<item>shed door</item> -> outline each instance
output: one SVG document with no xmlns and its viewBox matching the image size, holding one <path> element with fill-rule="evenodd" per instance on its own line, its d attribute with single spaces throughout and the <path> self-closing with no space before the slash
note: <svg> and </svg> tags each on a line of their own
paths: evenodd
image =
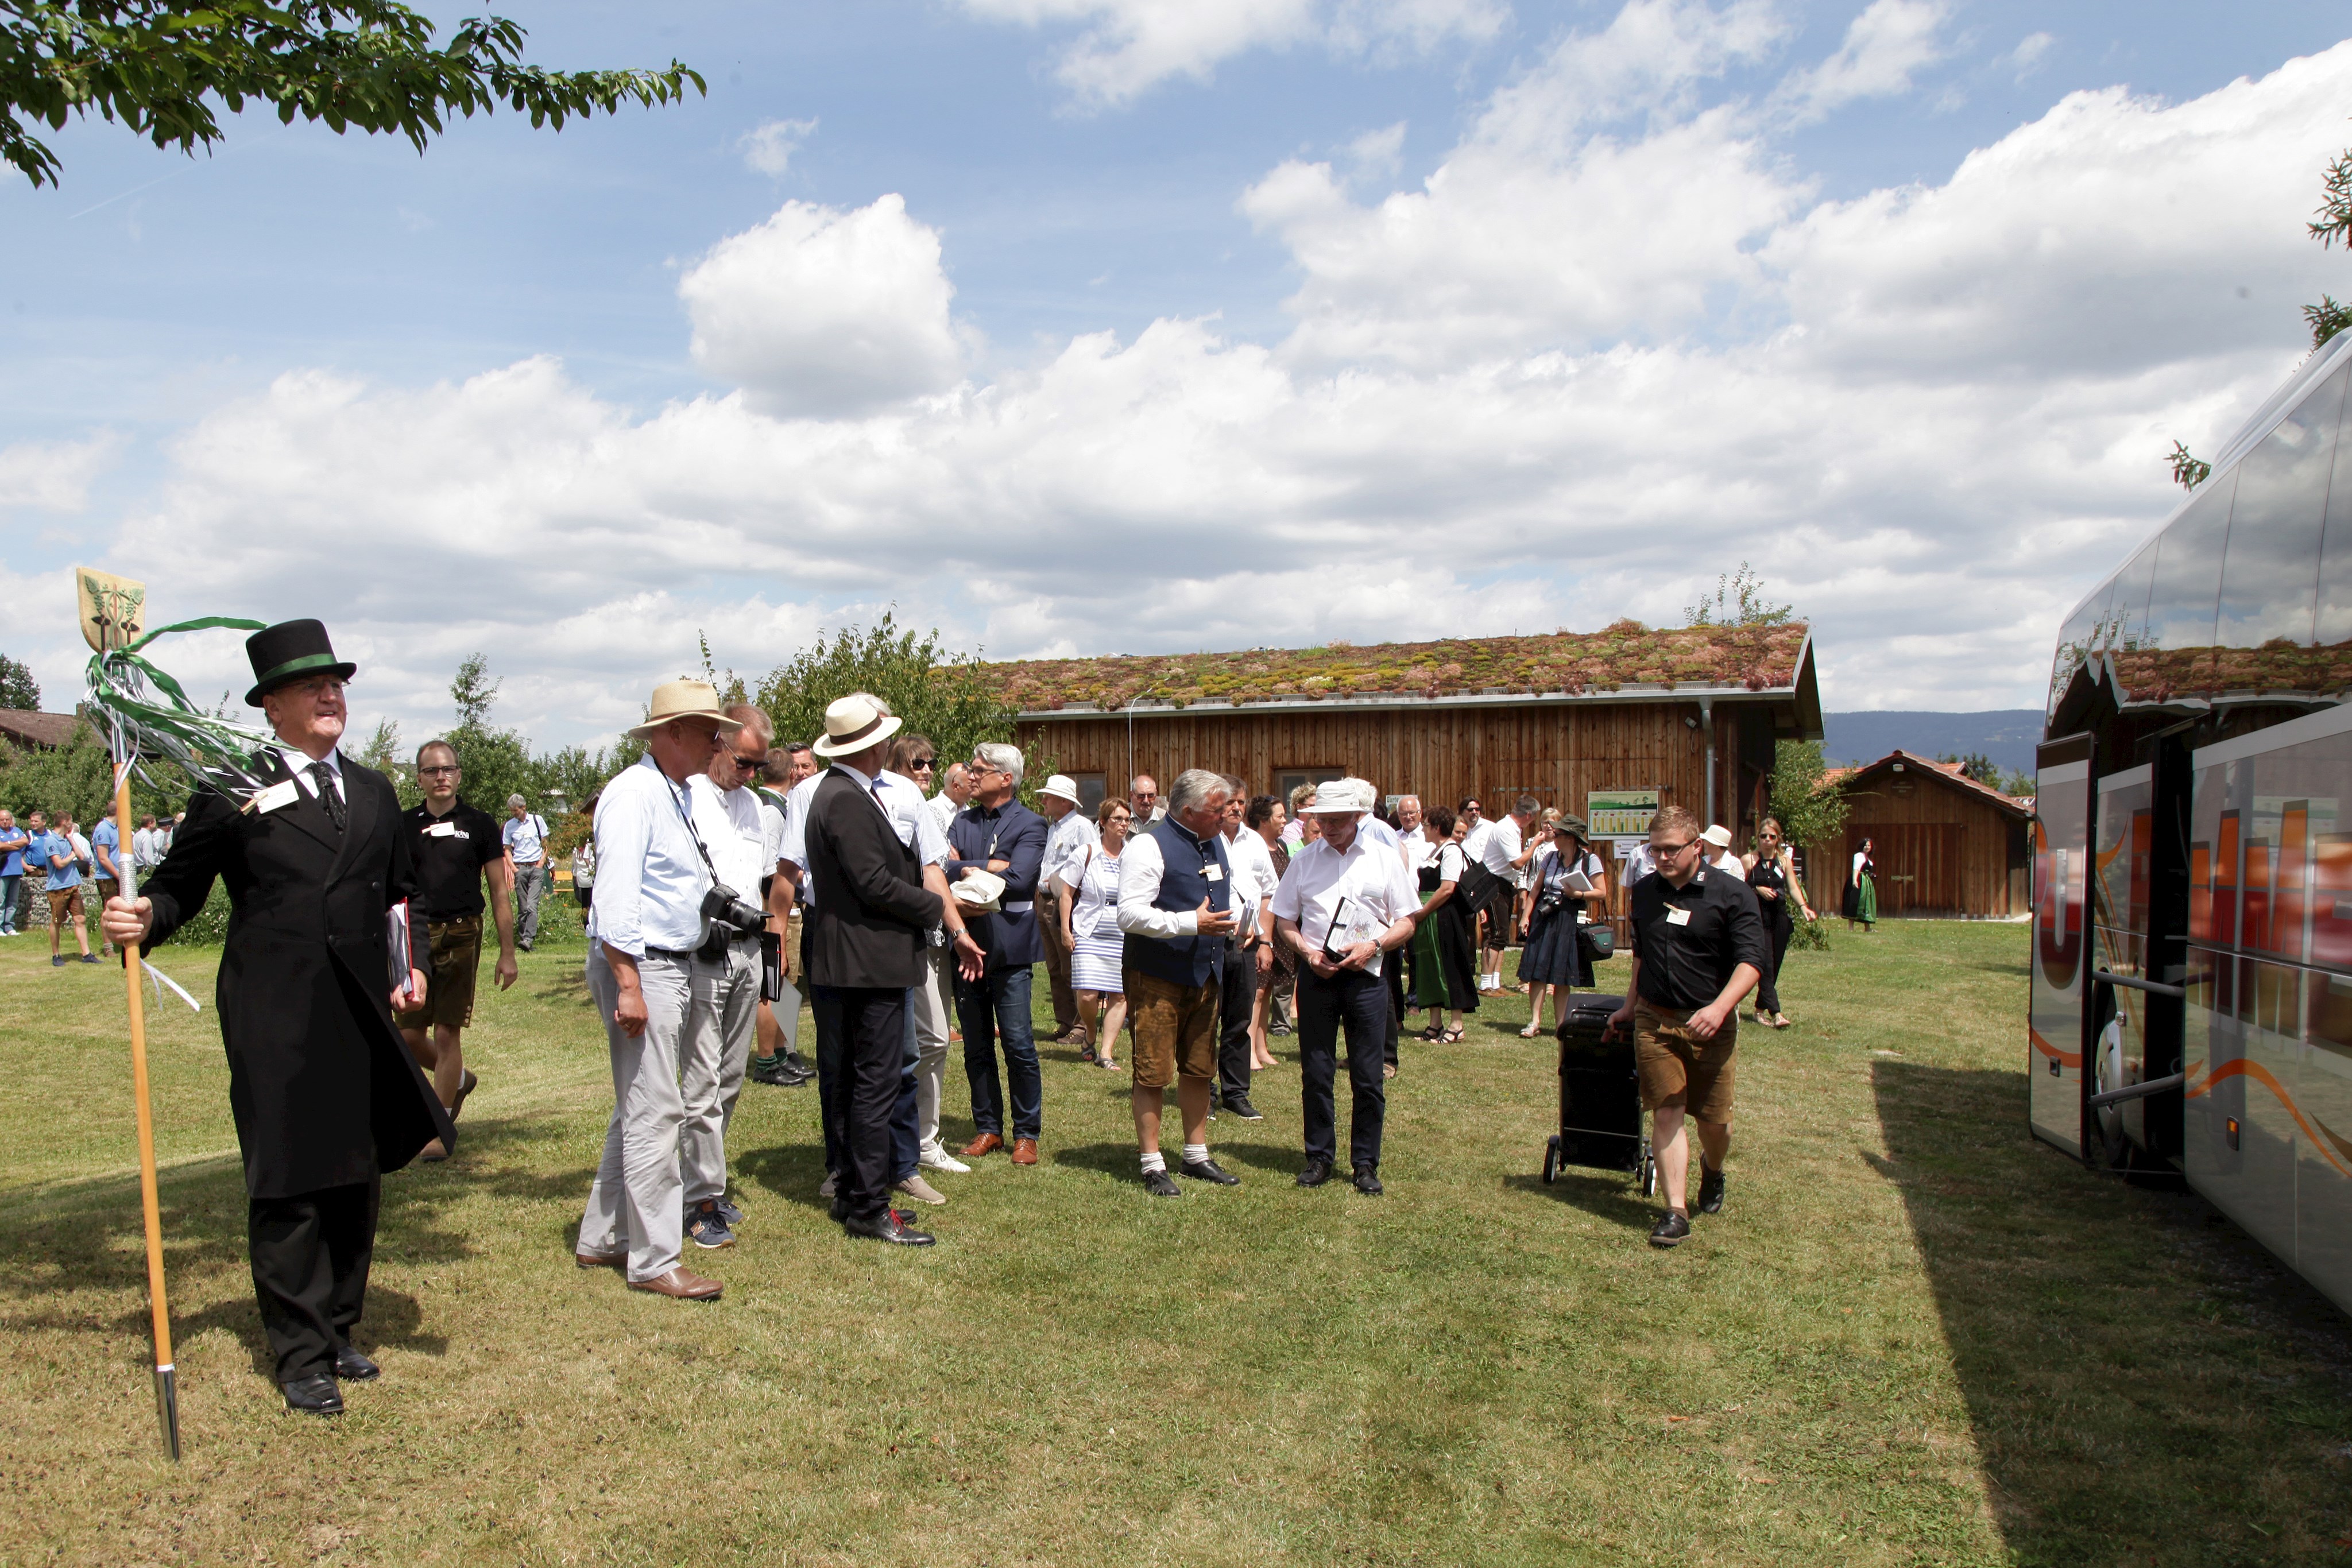
<svg viewBox="0 0 2352 1568">
<path fill-rule="evenodd" d="M 1873 841 L 1873 861 L 1877 868 L 1877 897 L 1880 915 L 1888 918 L 1916 913 L 1951 914 L 1962 910 L 1960 874 L 1962 827 L 1950 823 L 1857 823 L 1848 825 L 1847 864 L 1865 837 Z"/>
</svg>

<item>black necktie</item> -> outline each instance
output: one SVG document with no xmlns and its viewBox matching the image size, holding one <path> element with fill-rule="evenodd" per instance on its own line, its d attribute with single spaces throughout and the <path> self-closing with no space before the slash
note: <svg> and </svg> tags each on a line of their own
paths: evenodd
<svg viewBox="0 0 2352 1568">
<path fill-rule="evenodd" d="M 308 769 L 315 782 L 320 799 L 338 832 L 345 829 L 344 805 L 335 787 L 332 771 L 324 761 L 316 761 Z"/>
</svg>

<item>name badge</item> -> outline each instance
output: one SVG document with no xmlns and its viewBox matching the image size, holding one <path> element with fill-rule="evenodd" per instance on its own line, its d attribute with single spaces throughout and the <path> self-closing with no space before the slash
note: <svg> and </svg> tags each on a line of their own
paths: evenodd
<svg viewBox="0 0 2352 1568">
<path fill-rule="evenodd" d="M 1667 910 L 1666 918 L 1668 924 L 1676 926 L 1688 925 L 1690 919 L 1690 911 L 1685 908 L 1675 907 Z"/>
<path fill-rule="evenodd" d="M 251 809 L 257 814 L 273 811 L 293 802 L 297 796 L 298 786 L 289 779 L 255 793 L 251 800 Z"/>
<path fill-rule="evenodd" d="M 1223 868 L 1213 864 L 1203 868 L 1203 876 L 1206 881 L 1213 883 L 1223 879 Z"/>
<path fill-rule="evenodd" d="M 441 838 L 446 838 L 459 835 L 453 823 L 443 822 L 428 826 L 425 831 L 424 836 Z"/>
</svg>

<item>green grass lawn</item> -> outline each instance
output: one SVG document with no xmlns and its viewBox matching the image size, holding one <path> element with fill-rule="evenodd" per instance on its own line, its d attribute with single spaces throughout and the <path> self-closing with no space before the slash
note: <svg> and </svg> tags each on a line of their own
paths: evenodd
<svg viewBox="0 0 2352 1568">
<path fill-rule="evenodd" d="M 603 1042 L 571 952 L 541 948 L 510 994 L 484 993 L 468 1052 L 482 1076 L 457 1159 L 390 1176 L 363 1344 L 385 1365 L 335 1423 L 287 1416 L 268 1374 L 244 1260 L 243 1207 L 205 950 L 160 955 L 208 1008 L 150 1011 L 186 1460 L 160 1458 L 149 1391 L 143 1275 L 119 970 L 47 966 L 45 942 L 0 943 L 0 1071 L 10 1083 L 0 1182 L 0 1561 L 919 1564 L 2352 1563 L 2352 1325 L 2196 1200 L 2087 1174 L 2024 1132 L 2024 927 L 1894 923 L 1790 962 L 1783 990 L 1796 1030 L 1745 1032 L 1729 1208 L 1672 1254 L 1644 1244 L 1654 1210 L 1614 1176 L 1536 1176 L 1557 1106 L 1552 1047 L 1517 1040 L 1524 1005 L 1489 1003 L 1462 1046 L 1409 1045 L 1389 1114 L 1384 1198 L 1299 1188 L 1296 1054 L 1259 1081 L 1260 1124 L 1217 1123 L 1212 1139 L 1244 1186 L 1155 1202 L 1137 1186 L 1124 1082 L 1046 1047 L 1044 1162 L 940 1178 L 940 1247 L 915 1254 L 845 1240 L 824 1215 L 814 1091 L 747 1087 L 731 1142 L 747 1221 L 734 1250 L 688 1259 L 728 1285 L 718 1305 L 667 1302 L 572 1266 L 570 1245 L 611 1100 Z M 960 1061 L 950 1071 L 950 1134 L 970 1134 Z"/>
</svg>

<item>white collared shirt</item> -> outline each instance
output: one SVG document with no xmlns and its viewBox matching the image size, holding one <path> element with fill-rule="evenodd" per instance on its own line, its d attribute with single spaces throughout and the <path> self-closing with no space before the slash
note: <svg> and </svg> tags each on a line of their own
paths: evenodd
<svg viewBox="0 0 2352 1568">
<path fill-rule="evenodd" d="M 1225 842 L 1232 880 L 1232 900 L 1238 917 L 1238 934 L 1246 935 L 1258 925 L 1258 914 L 1276 891 L 1278 882 L 1269 849 L 1256 831 L 1244 825 Z"/>
<path fill-rule="evenodd" d="M 1040 869 L 1040 887 L 1074 882 L 1087 850 L 1099 847 L 1100 836 L 1094 824 L 1075 806 L 1049 826 L 1049 834 Z"/>
<path fill-rule="evenodd" d="M 642 958 L 647 947 L 688 952 L 699 945 L 704 932 L 700 904 L 711 883 L 688 826 L 686 792 L 671 782 L 648 754 L 605 786 L 593 823 L 598 861 L 593 913 L 596 938 L 620 952 Z"/>
<path fill-rule="evenodd" d="M 1524 844 L 1520 825 L 1517 818 L 1507 815 L 1491 822 L 1491 828 L 1479 851 L 1478 857 L 1488 871 L 1499 877 L 1510 878 L 1516 874 L 1517 868 L 1511 863 L 1522 854 Z"/>
<path fill-rule="evenodd" d="M 772 873 L 773 862 L 762 864 L 766 836 L 760 799 L 748 787 L 721 790 L 706 772 L 690 777 L 688 785 L 694 824 L 719 877 L 743 900 L 759 904 L 761 878 Z"/>
<path fill-rule="evenodd" d="M 1148 831 L 1130 834 L 1120 854 L 1117 922 L 1120 931 L 1168 941 L 1198 936 L 1197 909 L 1168 910 L 1156 905 L 1165 871 L 1165 860 L 1158 839 Z"/>
<path fill-rule="evenodd" d="M 280 745 L 275 747 L 299 788 L 307 794 L 317 798 L 317 782 L 310 769 L 314 766 L 314 759 L 301 750 Z M 331 751 L 326 758 L 315 760 L 325 762 L 335 783 L 339 800 L 349 800 L 342 774 L 342 761 L 339 749 Z"/>
<path fill-rule="evenodd" d="M 1310 949 L 1321 949 L 1329 935 L 1332 918 L 1342 899 L 1348 900 L 1349 917 L 1344 937 L 1349 942 L 1378 938 L 1391 924 L 1418 911 L 1421 898 L 1398 853 L 1370 841 L 1360 828 L 1345 853 L 1334 852 L 1327 840 L 1312 840 L 1291 860 L 1273 899 L 1275 917 L 1295 923 Z M 1379 975 L 1386 955 L 1377 954 L 1365 967 L 1366 973 Z"/>
<path fill-rule="evenodd" d="M 943 864 L 951 852 L 944 831 L 917 784 L 903 776 L 885 770 L 872 779 L 847 765 L 836 762 L 826 770 L 796 784 L 787 798 L 786 822 L 780 860 L 792 862 L 800 871 L 799 898 L 803 908 L 814 907 L 817 898 L 807 852 L 807 827 L 816 789 L 830 771 L 837 770 L 851 779 L 880 810 L 902 844 L 915 851 L 922 866 Z"/>
<path fill-rule="evenodd" d="M 1400 831 L 1401 850 L 1402 858 L 1408 872 L 1416 875 L 1437 851 L 1438 846 L 1429 839 L 1423 828 L 1418 825 L 1410 831 Z"/>
</svg>

